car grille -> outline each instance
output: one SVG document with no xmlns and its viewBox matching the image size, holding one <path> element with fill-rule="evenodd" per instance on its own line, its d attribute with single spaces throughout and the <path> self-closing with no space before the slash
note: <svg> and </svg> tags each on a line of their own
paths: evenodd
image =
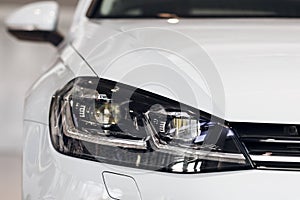
<svg viewBox="0 0 300 200">
<path fill-rule="evenodd" d="M 261 168 L 292 169 L 300 169 L 300 126 L 296 125 L 269 124 L 254 123 L 231 123 L 231 126 L 238 135 L 248 151 L 252 160 L 257 168 Z"/>
</svg>

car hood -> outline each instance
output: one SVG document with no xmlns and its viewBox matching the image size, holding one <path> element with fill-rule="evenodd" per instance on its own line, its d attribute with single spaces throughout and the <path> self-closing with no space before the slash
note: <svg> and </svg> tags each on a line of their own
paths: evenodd
<svg viewBox="0 0 300 200">
<path fill-rule="evenodd" d="M 300 124 L 300 20 L 294 19 L 190 19 L 170 20 L 164 19 L 108 20 L 86 21 L 77 28 L 75 36 L 72 42 L 73 46 L 100 77 L 118 81 L 153 92 L 198 108 L 231 121 L 249 122 Z"/>
</svg>

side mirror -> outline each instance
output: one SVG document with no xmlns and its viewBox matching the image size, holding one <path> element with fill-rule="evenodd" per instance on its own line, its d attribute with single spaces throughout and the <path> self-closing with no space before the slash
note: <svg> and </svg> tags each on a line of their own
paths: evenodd
<svg viewBox="0 0 300 200">
<path fill-rule="evenodd" d="M 57 3 L 53 1 L 44 1 L 42 2 L 37 2 L 28 4 L 22 7 L 7 18 L 5 23 L 7 29 L 11 34 L 17 38 L 22 40 L 39 41 L 46 41 L 51 43 L 56 46 L 60 44 L 63 39 L 63 36 L 57 32 L 57 26 L 59 10 L 59 7 Z"/>
</svg>

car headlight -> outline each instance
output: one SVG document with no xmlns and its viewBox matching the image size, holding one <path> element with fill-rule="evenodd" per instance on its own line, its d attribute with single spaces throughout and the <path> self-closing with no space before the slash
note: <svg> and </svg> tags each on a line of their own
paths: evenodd
<svg viewBox="0 0 300 200">
<path fill-rule="evenodd" d="M 186 173 L 192 173 L 244 169 L 250 169 L 252 165 L 243 146 L 234 132 L 227 126 L 212 119 L 211 115 L 191 107 L 158 95 L 120 83 L 92 77 L 80 77 L 71 81 L 62 89 L 56 92 L 52 99 L 50 117 L 51 140 L 56 150 L 67 155 L 116 165 L 169 172 Z"/>
</svg>

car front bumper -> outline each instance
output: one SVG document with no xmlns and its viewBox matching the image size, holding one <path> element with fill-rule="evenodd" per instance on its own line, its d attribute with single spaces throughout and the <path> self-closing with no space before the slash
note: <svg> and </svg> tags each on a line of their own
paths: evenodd
<svg viewBox="0 0 300 200">
<path fill-rule="evenodd" d="M 212 200 L 223 199 L 239 200 L 266 199 L 278 200 L 287 199 L 294 199 L 299 195 L 298 190 L 298 180 L 300 180 L 300 172 L 294 171 L 258 170 L 252 170 L 198 174 L 174 174 L 141 170 L 121 167 L 66 156 L 59 153 L 54 149 L 51 143 L 48 125 L 30 121 L 24 121 L 25 141 L 23 159 L 23 199 L 29 200 L 42 199 L 60 200 L 64 199 L 81 200 L 99 200 L 118 199 L 133 200 L 137 199 L 150 200 L 157 200 L 208 199 Z"/>
</svg>

